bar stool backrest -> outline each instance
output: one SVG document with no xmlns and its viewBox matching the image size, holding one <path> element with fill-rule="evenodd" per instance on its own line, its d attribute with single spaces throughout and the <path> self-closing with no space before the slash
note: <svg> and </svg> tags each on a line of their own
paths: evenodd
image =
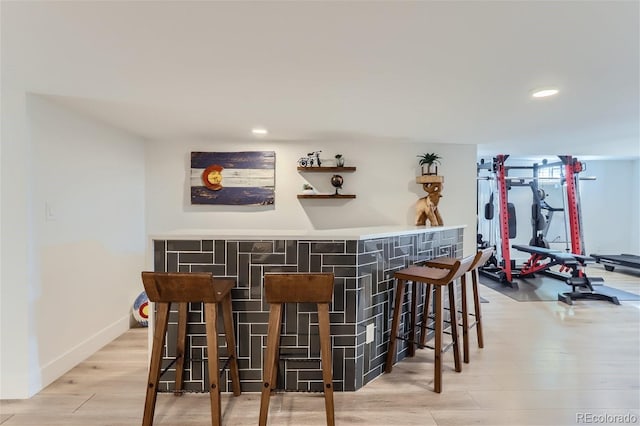
<svg viewBox="0 0 640 426">
<path fill-rule="evenodd" d="M 264 275 L 264 282 L 265 298 L 268 303 L 330 303 L 332 299 L 334 284 L 334 273 L 268 273 Z"/>
<path fill-rule="evenodd" d="M 171 303 L 192 302 L 219 303 L 222 300 L 234 285 L 234 281 L 225 279 L 216 279 L 215 285 L 212 273 L 192 273 L 142 272 L 142 280 L 148 297 L 151 302 Z"/>
<path fill-rule="evenodd" d="M 491 246 L 482 250 L 478 251 L 474 260 L 473 264 L 469 267 L 469 271 L 472 271 L 485 264 L 493 254 L 494 250 Z"/>
</svg>

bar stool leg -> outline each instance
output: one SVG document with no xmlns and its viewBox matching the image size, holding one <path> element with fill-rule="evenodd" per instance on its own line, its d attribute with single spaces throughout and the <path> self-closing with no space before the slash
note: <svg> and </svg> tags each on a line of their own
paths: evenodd
<svg viewBox="0 0 640 426">
<path fill-rule="evenodd" d="M 221 416 L 221 404 L 219 380 L 220 375 L 218 354 L 217 311 L 217 303 L 204 303 L 207 340 L 208 364 L 210 385 L 211 415 L 213 426 L 220 426 Z"/>
<path fill-rule="evenodd" d="M 272 392 L 277 389 L 277 383 L 279 364 L 280 349 L 279 338 L 275 347 L 275 354 L 273 363 L 273 367 L 270 379 L 270 391 Z M 283 312 L 286 305 L 282 304 L 281 307 Z M 282 312 L 279 314 L 282 319 Z M 281 331 L 281 324 L 278 329 Z"/>
<path fill-rule="evenodd" d="M 463 351 L 463 359 L 464 363 L 469 363 L 469 340 L 468 331 L 469 327 L 468 320 L 467 290 L 466 283 L 466 274 L 461 275 L 461 289 L 462 317 Z"/>
<path fill-rule="evenodd" d="M 424 347 L 426 344 L 427 333 L 428 335 L 427 328 L 428 324 L 430 303 L 431 291 L 431 284 L 426 284 L 425 296 L 424 301 L 423 316 L 421 330 L 421 337 L 420 344 Z"/>
<path fill-rule="evenodd" d="M 282 303 L 271 303 L 270 306 L 267 347 L 264 361 L 263 384 L 261 395 L 259 422 L 259 426 L 266 426 L 272 386 L 276 385 L 273 383 L 275 366 L 277 359 L 276 353 L 279 345 L 280 337 L 282 307 Z"/>
<path fill-rule="evenodd" d="M 273 367 L 270 382 L 271 386 L 270 391 L 272 392 L 276 390 L 277 388 L 277 380 L 278 376 L 279 360 L 280 350 L 279 346 L 274 350 L 276 351 L 274 359 Z"/>
<path fill-rule="evenodd" d="M 408 357 L 415 357 L 416 347 L 416 334 L 417 312 L 417 292 L 419 291 L 419 287 L 418 283 L 414 281 L 412 287 L 412 295 L 411 308 L 408 316 L 409 326 L 409 334 Z"/>
<path fill-rule="evenodd" d="M 434 391 L 437 393 L 441 393 L 442 387 L 442 383 L 441 379 L 442 375 L 442 331 L 443 326 L 442 319 L 442 293 L 440 285 L 436 285 L 435 290 L 434 301 L 435 305 L 434 310 L 435 331 L 434 354 Z"/>
<path fill-rule="evenodd" d="M 453 342 L 454 359 L 455 367 L 455 372 L 462 372 L 462 366 L 460 361 L 460 357 L 458 339 L 458 331 L 457 314 L 455 304 L 454 282 L 452 282 L 447 285 L 448 289 L 449 303 L 450 316 L 451 328 L 451 334 Z"/>
<path fill-rule="evenodd" d="M 405 281 L 401 279 L 397 279 L 396 293 L 392 326 L 390 331 L 389 344 L 385 368 L 385 373 L 391 373 L 396 353 L 396 338 L 398 331 L 402 306 L 402 300 L 404 293 Z"/>
<path fill-rule="evenodd" d="M 156 303 L 156 321 L 153 338 L 152 351 L 148 379 L 148 384 L 146 392 L 145 403 L 142 426 L 152 426 L 154 415 L 157 396 L 157 387 L 159 379 L 163 348 L 167 329 L 170 303 Z"/>
<path fill-rule="evenodd" d="M 476 268 L 472 273 L 472 283 L 474 299 L 474 305 L 476 325 L 477 337 L 479 349 L 484 347 L 481 314 L 481 308 L 478 289 L 478 269 Z"/>
<path fill-rule="evenodd" d="M 317 303 L 318 311 L 319 333 L 321 348 L 321 356 L 325 403 L 326 417 L 328 426 L 335 426 L 333 391 L 332 374 L 332 361 L 330 345 L 330 331 L 329 308 L 328 303 Z"/>
<path fill-rule="evenodd" d="M 233 323 L 231 295 L 229 293 L 221 303 L 222 307 L 224 330 L 225 328 L 225 336 L 227 348 L 227 353 L 229 357 L 229 363 L 232 386 L 234 396 L 239 396 L 241 393 L 239 373 L 237 359 L 235 339 Z"/>
<path fill-rule="evenodd" d="M 182 302 L 178 304 L 178 313 L 177 334 L 176 357 L 174 394 L 174 395 L 179 396 L 183 395 L 184 379 L 184 369 L 185 357 L 186 339 L 187 325 L 188 303 Z"/>
</svg>

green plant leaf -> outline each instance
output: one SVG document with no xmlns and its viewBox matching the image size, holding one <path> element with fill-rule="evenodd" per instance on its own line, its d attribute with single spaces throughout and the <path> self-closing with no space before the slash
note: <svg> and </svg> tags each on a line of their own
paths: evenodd
<svg viewBox="0 0 640 426">
<path fill-rule="evenodd" d="M 423 165 L 440 164 L 440 159 L 442 159 L 442 157 L 435 153 L 427 153 L 420 155 L 416 156 L 420 159 L 418 164 Z"/>
</svg>

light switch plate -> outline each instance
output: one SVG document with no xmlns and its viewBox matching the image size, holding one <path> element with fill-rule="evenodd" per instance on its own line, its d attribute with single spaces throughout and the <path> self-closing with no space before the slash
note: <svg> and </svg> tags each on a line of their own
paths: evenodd
<svg viewBox="0 0 640 426">
<path fill-rule="evenodd" d="M 370 343 L 374 341 L 375 329 L 375 324 L 368 324 L 366 328 L 366 339 L 365 343 Z"/>
</svg>

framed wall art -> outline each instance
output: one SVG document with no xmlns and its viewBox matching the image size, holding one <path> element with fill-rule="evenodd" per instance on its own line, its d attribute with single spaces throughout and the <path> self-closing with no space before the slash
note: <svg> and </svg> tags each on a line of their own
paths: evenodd
<svg viewBox="0 0 640 426">
<path fill-rule="evenodd" d="M 273 205 L 275 196 L 275 151 L 251 151 L 249 152 L 191 152 L 191 204 L 228 205 Z"/>
</svg>

